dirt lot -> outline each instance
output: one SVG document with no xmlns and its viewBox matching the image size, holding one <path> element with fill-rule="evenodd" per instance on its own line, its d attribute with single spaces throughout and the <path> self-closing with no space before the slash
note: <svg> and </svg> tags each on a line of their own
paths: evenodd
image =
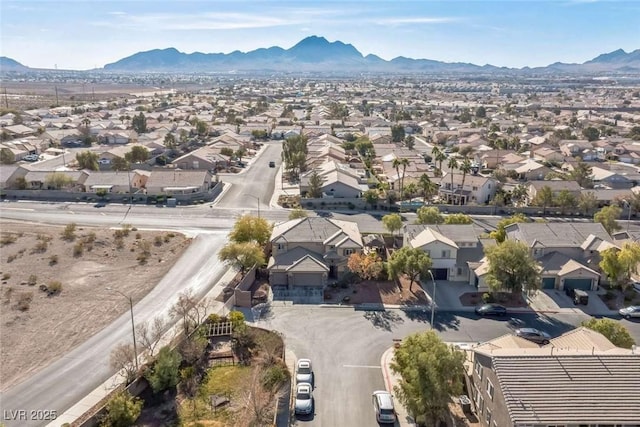
<svg viewBox="0 0 640 427">
<path fill-rule="evenodd" d="M 1 225 L 0 252 L 0 308 L 1 359 L 0 382 L 4 390 L 40 369 L 83 342 L 129 308 L 127 301 L 123 296 L 104 288 L 110 287 L 139 300 L 151 290 L 172 266 L 189 244 L 190 240 L 179 234 L 165 232 L 129 231 L 99 228 L 77 227 L 73 239 L 64 240 L 62 236 L 65 227 L 49 226 L 3 221 Z M 61 289 L 57 291 L 55 282 L 59 282 Z"/>
<path fill-rule="evenodd" d="M 393 281 L 364 281 L 360 283 L 350 285 L 346 288 L 329 289 L 325 294 L 325 303 L 337 303 L 341 302 L 351 304 L 374 303 L 379 303 L 391 305 L 425 305 L 429 302 L 419 284 L 414 284 L 411 290 L 409 280 L 403 277 L 400 280 L 402 286 L 401 290 Z M 344 299 L 348 296 L 348 302 Z"/>
</svg>

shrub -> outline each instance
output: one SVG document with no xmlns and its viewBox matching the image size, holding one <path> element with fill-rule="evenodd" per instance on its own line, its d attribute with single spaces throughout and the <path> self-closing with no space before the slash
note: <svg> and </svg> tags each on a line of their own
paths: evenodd
<svg viewBox="0 0 640 427">
<path fill-rule="evenodd" d="M 89 232 L 84 238 L 84 242 L 87 243 L 93 243 L 96 239 L 96 233 L 94 232 Z"/>
<path fill-rule="evenodd" d="M 208 321 L 213 324 L 217 324 L 217 323 L 221 322 L 222 317 L 219 315 L 215 313 L 211 313 L 208 317 Z"/>
<path fill-rule="evenodd" d="M 494 298 L 492 294 L 490 293 L 483 293 L 482 298 L 483 302 L 486 303 L 490 303 L 494 301 Z"/>
<path fill-rule="evenodd" d="M 57 264 L 59 260 L 59 259 L 58 255 L 54 254 L 49 257 L 49 265 L 52 266 Z"/>
<path fill-rule="evenodd" d="M 75 223 L 71 223 L 66 225 L 64 231 L 63 229 L 62 236 L 63 240 L 72 241 L 74 240 L 76 236 L 75 233 L 76 229 L 76 225 Z"/>
<path fill-rule="evenodd" d="M 11 233 L 2 233 L 0 236 L 0 246 L 2 246 L 10 244 L 15 243 L 17 239 L 16 235 L 15 235 Z"/>
<path fill-rule="evenodd" d="M 28 279 L 28 285 L 33 286 L 35 286 L 37 283 L 38 278 L 37 275 L 33 274 L 31 274 Z"/>
<path fill-rule="evenodd" d="M 124 241 L 122 237 L 118 237 L 120 238 L 115 238 L 114 241 L 116 248 L 117 249 L 122 249 L 124 246 Z"/>
<path fill-rule="evenodd" d="M 2 275 L 2 279 L 3 281 L 5 280 L 9 280 L 11 278 L 11 274 L 9 273 L 5 273 Z"/>
<path fill-rule="evenodd" d="M 161 246 L 163 244 L 163 240 L 162 236 L 158 235 L 154 237 L 154 244 L 157 246 Z"/>
<path fill-rule="evenodd" d="M 281 385 L 285 383 L 288 378 L 289 374 L 288 369 L 279 364 L 267 368 L 264 372 L 261 383 L 265 390 L 272 390 L 274 391 L 280 388 Z"/>
<path fill-rule="evenodd" d="M 124 236 L 125 238 L 125 232 L 124 234 L 123 230 L 115 230 L 114 233 L 114 239 L 123 239 Z"/>
<path fill-rule="evenodd" d="M 7 262 L 10 263 L 16 259 L 17 258 L 17 254 L 13 254 L 7 257 Z"/>
<path fill-rule="evenodd" d="M 74 257 L 78 257 L 82 256 L 84 249 L 84 244 L 81 242 L 79 242 L 75 244 L 73 248 L 73 255 Z"/>
<path fill-rule="evenodd" d="M 62 283 L 58 281 L 53 281 L 52 283 L 51 281 L 47 287 L 49 294 L 52 295 L 59 294 L 62 290 Z"/>
<path fill-rule="evenodd" d="M 48 245 L 47 241 L 41 240 L 36 243 L 36 245 L 33 250 L 34 253 L 43 253 L 47 251 Z"/>
<path fill-rule="evenodd" d="M 136 233 L 135 238 L 138 240 L 142 238 L 142 237 L 141 233 Z"/>
<path fill-rule="evenodd" d="M 132 228 L 130 224 L 124 224 L 121 229 L 124 237 L 128 236 Z"/>
<path fill-rule="evenodd" d="M 31 301 L 32 301 L 33 297 L 33 292 L 21 292 L 18 296 L 18 300 L 16 304 L 16 308 L 21 311 L 25 311 L 29 310 Z"/>
</svg>

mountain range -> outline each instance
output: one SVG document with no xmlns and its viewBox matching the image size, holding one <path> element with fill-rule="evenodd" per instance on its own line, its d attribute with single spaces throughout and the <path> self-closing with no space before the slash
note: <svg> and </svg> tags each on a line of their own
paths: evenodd
<svg viewBox="0 0 640 427">
<path fill-rule="evenodd" d="M 360 73 L 364 72 L 397 73 L 453 73 L 511 71 L 559 72 L 580 73 L 627 72 L 635 73 L 640 71 L 640 48 L 629 53 L 621 49 L 600 55 L 593 59 L 581 64 L 554 63 L 544 67 L 514 69 L 489 65 L 481 66 L 469 63 L 450 63 L 427 59 L 415 59 L 400 56 L 388 61 L 371 54 L 364 56 L 352 45 L 340 41 L 330 42 L 323 37 L 309 36 L 287 50 L 277 46 L 245 52 L 235 51 L 227 54 L 221 53 L 183 53 L 174 48 L 156 49 L 137 53 L 104 66 L 103 71 L 132 73 L 141 72 L 179 72 L 183 73 L 200 72 L 238 72 L 265 71 L 294 73 L 302 72 Z M 0 57 L 0 70 L 23 71 L 28 68 L 10 58 Z"/>
</svg>

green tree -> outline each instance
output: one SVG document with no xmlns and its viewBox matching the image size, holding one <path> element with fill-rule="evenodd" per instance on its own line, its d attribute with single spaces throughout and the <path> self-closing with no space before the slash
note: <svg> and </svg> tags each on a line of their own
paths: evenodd
<svg viewBox="0 0 640 427">
<path fill-rule="evenodd" d="M 208 132 L 208 126 L 205 121 L 198 120 L 195 126 L 196 128 L 196 133 L 200 136 L 205 136 Z"/>
<path fill-rule="evenodd" d="M 413 150 L 415 146 L 415 137 L 411 135 L 407 135 L 404 139 L 404 143 L 406 147 L 410 150 Z"/>
<path fill-rule="evenodd" d="M 444 222 L 444 218 L 437 207 L 422 207 L 418 208 L 416 213 L 417 215 L 415 222 L 417 224 L 441 224 Z"/>
<path fill-rule="evenodd" d="M 164 146 L 168 149 L 173 150 L 176 148 L 177 144 L 175 136 L 171 133 L 167 133 L 164 138 Z"/>
<path fill-rule="evenodd" d="M 111 161 L 111 166 L 114 171 L 126 171 L 130 170 L 130 163 L 123 157 L 114 157 Z"/>
<path fill-rule="evenodd" d="M 412 248 L 405 246 L 393 252 L 387 263 L 387 271 L 390 279 L 398 279 L 400 275 L 406 275 L 410 281 L 410 292 L 414 282 L 419 281 L 427 277 L 432 264 L 430 257 L 421 248 Z"/>
<path fill-rule="evenodd" d="M 14 153 L 8 148 L 1 148 L 0 151 L 0 163 L 5 164 L 12 164 L 16 161 Z"/>
<path fill-rule="evenodd" d="M 546 209 L 554 204 L 554 195 L 552 190 L 549 186 L 545 185 L 537 191 L 535 196 L 532 201 L 532 206 L 538 206 L 543 208 L 543 215 L 546 215 Z"/>
<path fill-rule="evenodd" d="M 480 106 L 476 109 L 475 114 L 476 118 L 486 118 L 486 109 L 484 106 Z"/>
<path fill-rule="evenodd" d="M 261 246 L 265 246 L 270 239 L 273 226 L 266 219 L 248 215 L 244 215 L 235 222 L 234 226 L 229 235 L 229 239 L 233 242 L 238 243 L 247 243 L 254 242 Z"/>
<path fill-rule="evenodd" d="M 528 191 L 527 187 L 521 184 L 519 184 L 512 190 L 511 195 L 511 200 L 514 205 L 517 204 L 521 203 L 525 201 L 528 195 Z"/>
<path fill-rule="evenodd" d="M 371 158 L 375 157 L 375 152 L 373 144 L 367 136 L 362 136 L 357 139 L 354 144 L 356 149 L 362 158 Z"/>
<path fill-rule="evenodd" d="M 402 228 L 402 217 L 396 213 L 391 213 L 393 214 L 388 214 L 382 217 L 382 221 L 383 225 L 387 230 L 393 234 L 398 231 Z"/>
<path fill-rule="evenodd" d="M 444 343 L 433 330 L 410 335 L 404 339 L 395 351 L 391 369 L 400 375 L 399 385 L 395 389 L 401 402 L 421 425 L 437 425 L 448 413 L 448 406 L 452 396 L 456 396 L 462 394 L 463 384 L 465 355 L 453 346 Z"/>
<path fill-rule="evenodd" d="M 588 192 L 582 192 L 578 198 L 577 202 L 577 206 L 578 206 L 583 215 L 589 215 L 597 206 L 598 200 L 594 192 L 590 191 Z"/>
<path fill-rule="evenodd" d="M 447 157 L 445 153 L 437 147 L 433 147 L 432 150 L 432 156 L 434 160 L 434 162 L 437 162 L 438 166 L 439 175 L 441 176 L 442 174 L 442 164 Z"/>
<path fill-rule="evenodd" d="M 181 361 L 181 357 L 178 351 L 172 349 L 166 346 L 160 349 L 155 362 L 151 368 L 145 372 L 145 376 L 149 382 L 155 394 L 168 389 L 175 387 L 178 383 L 180 377 L 179 369 Z"/>
<path fill-rule="evenodd" d="M 615 205 L 609 205 L 611 206 L 606 206 L 599 210 L 594 216 L 594 222 L 598 222 L 602 224 L 606 231 L 611 234 L 621 228 L 617 221 L 620 216 L 622 209 Z"/>
<path fill-rule="evenodd" d="M 106 415 L 101 425 L 104 427 L 129 427 L 135 424 L 142 411 L 143 401 L 136 397 L 131 396 L 127 390 L 121 390 L 114 393 L 109 399 L 106 405 Z"/>
<path fill-rule="evenodd" d="M 468 215 L 461 213 L 457 213 L 453 214 L 450 214 L 446 216 L 444 220 L 444 224 L 472 224 L 473 222 L 472 218 Z"/>
<path fill-rule="evenodd" d="M 237 158 L 239 162 L 242 162 L 242 158 L 247 154 L 247 150 L 243 148 L 238 148 L 240 149 L 236 150 L 234 154 L 236 158 Z"/>
<path fill-rule="evenodd" d="M 84 151 L 76 154 L 75 158 L 78 163 L 80 169 L 83 169 L 95 171 L 99 170 L 98 159 L 98 154 L 94 152 L 88 151 Z"/>
<path fill-rule="evenodd" d="M 611 284 L 616 285 L 620 284 L 624 275 L 624 269 L 619 259 L 618 255 L 619 249 L 614 247 L 611 247 L 600 252 L 601 260 L 599 264 L 600 268 L 606 275 Z"/>
<path fill-rule="evenodd" d="M 450 203 L 454 205 L 455 196 L 454 177 L 454 173 L 455 169 L 459 166 L 456 158 L 452 156 L 451 158 L 450 156 L 447 165 L 449 169 L 450 180 L 451 188 L 450 187 L 451 193 L 451 198 Z"/>
<path fill-rule="evenodd" d="M 505 218 L 499 221 L 497 225 L 497 230 L 490 232 L 490 237 L 495 239 L 499 243 L 503 243 L 506 239 L 506 232 L 505 228 L 509 225 L 516 223 L 520 223 L 531 222 L 523 213 L 518 213 L 509 218 Z"/>
<path fill-rule="evenodd" d="M 400 125 L 395 125 L 391 127 L 391 131 L 392 141 L 395 142 L 402 142 L 405 137 L 405 131 L 404 126 Z"/>
<path fill-rule="evenodd" d="M 513 240 L 505 240 L 504 242 L 495 246 L 485 247 L 485 255 L 489 263 L 489 270 L 487 276 L 487 282 L 492 290 L 497 291 L 503 289 L 509 290 L 513 293 L 518 293 L 524 290 L 529 291 L 539 289 L 541 284 L 540 275 L 540 268 L 537 262 L 532 257 L 526 244 Z"/>
<path fill-rule="evenodd" d="M 309 185 L 307 195 L 310 198 L 322 198 L 322 187 L 325 179 L 316 171 L 318 170 L 314 170 L 309 177 Z"/>
<path fill-rule="evenodd" d="M 581 187 L 586 188 L 593 188 L 592 177 L 592 167 L 585 162 L 579 161 L 573 168 L 569 175 L 569 178 L 575 180 Z"/>
<path fill-rule="evenodd" d="M 429 199 L 434 195 L 435 195 L 437 191 L 437 187 L 435 183 L 433 183 L 427 174 L 422 174 L 419 179 L 418 184 L 423 196 L 423 204 L 427 204 L 427 199 Z"/>
<path fill-rule="evenodd" d="M 606 318 L 592 318 L 583 322 L 582 325 L 603 335 L 612 343 L 618 347 L 629 349 L 631 349 L 635 342 L 627 329 L 619 322 L 615 320 Z"/>
<path fill-rule="evenodd" d="M 306 162 L 306 158 L 308 151 L 307 143 L 308 141 L 306 136 L 300 135 L 295 135 L 285 139 L 282 145 L 282 159 L 285 165 L 286 170 L 291 174 L 294 179 L 298 178 L 300 173 L 305 171 Z"/>
<path fill-rule="evenodd" d="M 590 126 L 591 127 L 584 128 L 582 131 L 583 136 L 585 136 L 588 140 L 589 141 L 594 141 L 599 139 L 600 135 L 600 133 L 598 129 Z"/>
<path fill-rule="evenodd" d="M 574 195 L 567 189 L 562 189 L 556 197 L 556 203 L 560 209 L 562 214 L 565 214 L 566 210 L 576 206 L 577 201 Z"/>
<path fill-rule="evenodd" d="M 141 163 L 146 161 L 149 157 L 149 151 L 145 146 L 136 145 L 138 146 L 133 146 L 129 152 L 125 153 L 125 159 L 130 163 Z"/>
<path fill-rule="evenodd" d="M 255 265 L 259 267 L 265 263 L 265 257 L 263 248 L 256 243 L 251 242 L 239 243 L 230 242 L 221 248 L 218 257 L 221 261 L 225 262 L 245 272 Z"/>
<path fill-rule="evenodd" d="M 621 285 L 625 290 L 633 273 L 637 274 L 638 272 L 637 266 L 640 262 L 640 244 L 637 242 L 625 242 L 622 247 L 622 248 L 618 253 L 618 259 L 623 271 L 624 276 L 626 280 Z"/>
<path fill-rule="evenodd" d="M 131 123 L 134 130 L 139 134 L 146 133 L 147 131 L 147 121 L 145 115 L 141 112 L 136 116 L 134 116 Z"/>
<path fill-rule="evenodd" d="M 365 199 L 366 203 L 370 205 L 372 208 L 377 205 L 379 199 L 379 195 L 377 191 L 373 189 L 372 189 L 365 191 L 363 194 L 363 198 Z"/>
<path fill-rule="evenodd" d="M 70 185 L 74 182 L 72 178 L 64 173 L 60 172 L 52 172 L 45 177 L 45 185 L 48 189 L 59 190 L 66 187 Z"/>
<path fill-rule="evenodd" d="M 460 165 L 459 168 L 462 173 L 462 188 L 464 191 L 464 186 L 467 174 L 471 172 L 472 168 L 472 166 L 471 162 L 468 158 L 464 158 L 464 159 Z M 459 199 L 459 204 L 461 204 L 462 200 L 461 195 Z"/>
<path fill-rule="evenodd" d="M 301 208 L 296 208 L 289 212 L 288 219 L 290 220 L 304 218 L 308 217 L 308 212 L 305 210 Z"/>
</svg>

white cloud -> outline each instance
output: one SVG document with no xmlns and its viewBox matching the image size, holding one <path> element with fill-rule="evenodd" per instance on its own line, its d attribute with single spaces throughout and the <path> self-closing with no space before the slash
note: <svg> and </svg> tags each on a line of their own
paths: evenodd
<svg viewBox="0 0 640 427">
<path fill-rule="evenodd" d="M 372 20 L 375 23 L 381 25 L 389 25 L 393 26 L 400 25 L 425 24 L 443 24 L 460 22 L 464 20 L 464 18 L 454 17 L 400 17 L 396 18 L 384 18 Z"/>
</svg>

